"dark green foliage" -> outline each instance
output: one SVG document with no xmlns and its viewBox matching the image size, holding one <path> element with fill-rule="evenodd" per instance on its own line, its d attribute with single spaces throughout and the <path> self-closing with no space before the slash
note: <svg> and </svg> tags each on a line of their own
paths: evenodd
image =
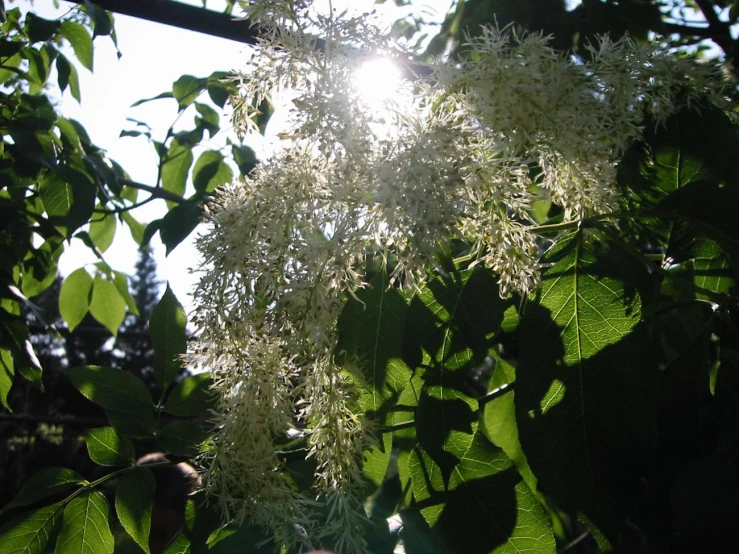
<svg viewBox="0 0 739 554">
<path fill-rule="evenodd" d="M 543 207 L 536 220 L 553 217 L 553 226 L 541 228 L 544 268 L 542 289 L 526 298 L 500 299 L 495 274 L 464 259 L 443 259 L 419 292 L 390 287 L 386 272 L 368 263 L 373 285 L 348 298 L 338 321 L 337 359 L 357 388 L 356 404 L 376 426 L 377 443 L 364 453 L 366 535 L 371 553 L 390 553 L 401 539 L 407 553 L 619 552 L 659 554 L 738 551 L 739 367 L 739 218 L 739 138 L 735 124 L 724 113 L 706 108 L 682 111 L 658 127 L 647 121 L 644 141 L 631 147 L 618 171 L 623 210 L 611 218 L 559 224 L 556 211 Z M 123 222 L 141 245 L 158 232 L 170 253 L 200 222 L 203 201 L 234 175 L 226 155 L 244 176 L 258 163 L 252 149 L 233 143 L 227 151 L 193 149 L 221 128 L 220 109 L 236 89 L 221 71 L 206 77 L 184 76 L 151 101 L 177 102 L 179 111 L 193 113 L 192 126 L 154 142 L 147 124 L 135 120 L 122 136 L 148 138 L 160 158 L 157 182 L 143 189 L 92 143 L 79 123 L 59 116 L 44 90 L 55 68 L 59 87 L 80 100 L 78 67 L 94 68 L 93 37 L 115 36 L 110 14 L 86 1 L 85 13 L 56 22 L 8 9 L 0 38 L 0 285 L 0 402 L 22 414 L 83 419 L 84 424 L 21 426 L 3 412 L 0 458 L 3 510 L 0 514 L 0 552 L 88 552 L 277 552 L 262 530 L 249 525 L 221 527 L 220 514 L 198 494 L 188 500 L 189 484 L 168 482 L 176 463 L 209 449 L 210 375 L 181 376 L 187 334 L 184 310 L 169 287 L 161 299 L 150 251 L 143 249 L 131 284 L 102 261 L 70 274 L 62 285 L 54 276 L 63 241 L 75 237 L 103 255 Z M 650 32 L 674 33 L 658 2 L 586 0 L 568 12 L 565 1 L 460 0 L 425 53 L 438 54 L 455 38 L 452 55 L 461 54 L 460 38 L 489 23 L 554 34 L 554 47 L 579 51 L 598 33 L 647 40 Z M 316 463 L 307 457 L 304 437 L 286 443 L 280 455 L 298 490 L 309 491 Z M 143 190 L 166 202 L 168 213 L 145 227 L 129 213 Z M 706 30 L 731 58 L 736 42 L 708 19 Z M 696 5 L 729 9 L 720 16 L 736 23 L 738 2 L 705 2 Z M 410 19 L 393 31 L 411 38 L 420 19 Z M 676 47 L 696 42 L 689 29 L 669 39 Z M 154 449 L 166 452 L 146 468 L 139 456 Z M 162 513 L 175 519 L 175 533 L 161 533 Z M 403 528 L 391 532 L 387 517 L 398 515 Z M 257 123 L 263 129 L 271 111 L 266 103 Z M 76 61 L 59 53 L 68 43 Z"/>
</svg>

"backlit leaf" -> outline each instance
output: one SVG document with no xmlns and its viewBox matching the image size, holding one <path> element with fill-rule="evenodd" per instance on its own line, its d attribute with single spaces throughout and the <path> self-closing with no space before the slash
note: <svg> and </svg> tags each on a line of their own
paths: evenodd
<svg viewBox="0 0 739 554">
<path fill-rule="evenodd" d="M 59 306 L 60 314 L 67 324 L 72 332 L 84 318 L 88 311 L 92 293 L 93 279 L 84 268 L 79 268 L 66 277 L 62 286 L 59 297 Z"/>
<path fill-rule="evenodd" d="M 89 234 L 94 244 L 101 252 L 105 252 L 111 245 L 115 236 L 116 228 L 116 217 L 111 214 L 107 214 L 95 213 L 90 224 Z"/>
<path fill-rule="evenodd" d="M 337 350 L 346 354 L 349 362 L 357 365 L 364 379 L 363 386 L 368 392 L 362 402 L 367 410 L 379 410 L 392 393 L 401 391 L 408 382 L 410 371 L 402 361 L 402 340 L 407 303 L 398 290 L 393 288 L 388 289 L 388 276 L 379 272 L 367 288 L 357 291 L 357 298 L 350 298 L 343 309 L 337 323 L 339 336 Z"/>
<path fill-rule="evenodd" d="M 55 554 L 113 554 L 114 541 L 109 525 L 109 508 L 107 500 L 100 492 L 92 490 L 75 498 L 69 502 L 64 511 L 61 531 L 57 541 Z"/>
<path fill-rule="evenodd" d="M 191 75 L 183 75 L 173 83 L 172 94 L 178 102 L 180 109 L 183 109 L 195 101 L 195 100 L 204 89 L 208 79 L 197 78 Z"/>
<path fill-rule="evenodd" d="M 184 196 L 186 188 L 187 179 L 190 168 L 193 162 L 193 155 L 191 146 L 181 144 L 177 139 L 173 139 L 162 162 L 161 171 L 161 177 L 162 187 L 166 190 L 180 196 Z M 177 201 L 167 200 L 167 205 L 170 209 L 177 205 Z"/>
<path fill-rule="evenodd" d="M 114 335 L 116 335 L 120 326 L 125 318 L 126 310 L 126 301 L 121 296 L 114 283 L 97 275 L 93 280 L 92 295 L 89 306 L 90 313 L 96 320 L 102 324 Z"/>
<path fill-rule="evenodd" d="M 408 313 L 403 347 L 405 358 L 413 368 L 425 363 L 430 363 L 438 370 L 467 370 L 484 362 L 492 343 L 492 337 L 499 330 L 506 304 L 500 297 L 495 277 L 490 271 L 478 266 L 477 268 L 456 271 L 444 277 L 439 277 L 427 283 L 411 303 Z"/>
<path fill-rule="evenodd" d="M 83 477 L 70 469 L 58 467 L 47 467 L 32 475 L 23 486 L 20 492 L 4 509 L 8 508 L 33 504 L 43 499 L 60 493 L 64 491 L 86 482 Z"/>
<path fill-rule="evenodd" d="M 139 311 L 134 298 L 132 296 L 129 290 L 128 281 L 128 277 L 123 273 L 114 271 L 113 274 L 114 277 L 113 282 L 119 294 L 124 300 L 129 312 L 135 315 L 139 315 Z"/>
<path fill-rule="evenodd" d="M 167 255 L 186 238 L 188 237 L 201 221 L 203 210 L 201 205 L 197 202 L 190 201 L 181 203 L 170 210 L 162 220 L 152 222 L 146 230 L 144 234 L 144 242 L 147 243 L 146 236 L 150 229 L 152 235 L 158 228 L 162 242 L 165 244 Z"/>
<path fill-rule="evenodd" d="M 93 71 L 93 61 L 94 51 L 91 37 L 84 25 L 70 20 L 66 20 L 61 23 L 60 29 L 62 34 L 70 43 L 75 53 L 75 55 L 82 65 L 90 71 Z"/>
<path fill-rule="evenodd" d="M 56 174 L 47 173 L 41 181 L 39 190 L 42 202 L 45 210 L 50 216 L 61 217 L 67 216 L 72 206 L 73 200 L 73 190 L 71 185 Z"/>
<path fill-rule="evenodd" d="M 197 454 L 201 444 L 209 437 L 208 433 L 193 423 L 186 421 L 173 421 L 162 427 L 160 432 L 157 437 L 157 442 L 158 446 L 167 452 L 176 455 L 190 457 Z"/>
<path fill-rule="evenodd" d="M 95 463 L 106 466 L 119 466 L 131 464 L 135 461 L 135 453 L 133 444 L 129 438 L 115 430 L 113 427 L 100 427 L 88 431 L 85 435 L 85 439 L 90 457 Z"/>
<path fill-rule="evenodd" d="M 488 386 L 488 394 L 494 397 L 482 406 L 483 417 L 481 423 L 481 428 L 486 437 L 497 446 L 501 448 L 506 455 L 513 460 L 522 476 L 532 491 L 536 491 L 536 480 L 530 468 L 520 443 L 515 408 L 515 391 L 513 386 L 515 379 L 515 368 L 504 360 L 496 353 L 492 353 L 493 373 Z"/>
<path fill-rule="evenodd" d="M 141 245 L 144 238 L 144 234 L 145 226 L 140 222 L 128 211 L 125 211 L 121 216 L 128 227 L 130 231 L 132 237 L 136 244 Z"/>
<path fill-rule="evenodd" d="M 209 150 L 202 153 L 198 158 L 193 168 L 193 182 L 195 189 L 201 192 L 211 193 L 218 187 L 232 181 L 233 177 L 233 173 L 231 169 L 225 162 L 223 156 L 219 151 Z"/>
<path fill-rule="evenodd" d="M 5 348 L 0 348 L 0 402 L 4 408 L 10 411 L 10 407 L 8 404 L 7 398 L 13 383 L 13 377 L 15 373 L 14 363 L 11 352 Z"/>
<path fill-rule="evenodd" d="M 186 316 L 182 306 L 169 286 L 168 286 L 162 298 L 152 311 L 150 318 L 150 328 L 155 357 L 154 362 L 154 371 L 157 382 L 164 387 L 168 386 L 181 369 L 182 365 L 181 355 L 185 353 L 186 347 Z"/>
<path fill-rule="evenodd" d="M 132 374 L 115 368 L 92 366 L 81 366 L 77 367 L 61 370 L 72 382 L 75 387 L 87 398 L 105 409 L 113 426 L 123 432 L 138 435 L 153 432 L 155 422 L 153 401 L 149 389 L 139 378 Z M 134 429 L 124 428 L 116 424 L 120 422 L 122 417 L 123 422 L 128 422 Z"/>
<path fill-rule="evenodd" d="M 149 553 L 149 536 L 151 529 L 152 509 L 156 486 L 156 482 L 150 470 L 144 467 L 139 467 L 121 476 L 116 489 L 115 505 L 119 520 L 128 533 L 145 552 Z"/>
<path fill-rule="evenodd" d="M 452 549 L 459 552 L 504 554 L 535 553 L 555 553 L 555 544 L 549 518 L 528 486 L 523 482 L 508 458 L 498 449 L 488 442 L 481 433 L 477 433 L 450 478 L 449 489 L 444 495 L 445 503 L 433 527 L 447 542 Z"/>
<path fill-rule="evenodd" d="M 208 373 L 199 373 L 201 374 L 192 375 L 184 379 L 177 384 L 168 397 L 163 409 L 166 412 L 178 416 L 194 416 L 203 414 L 214 405 L 214 399 L 213 392 L 209 389 L 212 384 L 212 379 Z"/>
<path fill-rule="evenodd" d="M 0 554 L 44 554 L 48 551 L 47 546 L 62 513 L 62 504 L 53 504 L 17 517 L 6 524 L 0 530 Z"/>
<path fill-rule="evenodd" d="M 531 310 L 522 317 L 519 329 L 520 358 L 516 373 L 516 409 L 520 441 L 541 487 L 566 509 L 583 514 L 598 527 L 591 530 L 604 548 L 621 533 L 623 523 L 634 516 L 630 511 L 640 490 L 638 475 L 644 474 L 651 450 L 653 413 L 650 404 L 655 377 L 644 355 L 648 348 L 644 330 L 639 324 L 641 317 L 641 302 L 636 286 L 642 275 L 629 257 L 614 249 L 606 251 L 579 232 L 562 241 L 549 252 L 543 263 L 553 264 L 544 271 L 539 301 L 530 300 Z"/>
</svg>

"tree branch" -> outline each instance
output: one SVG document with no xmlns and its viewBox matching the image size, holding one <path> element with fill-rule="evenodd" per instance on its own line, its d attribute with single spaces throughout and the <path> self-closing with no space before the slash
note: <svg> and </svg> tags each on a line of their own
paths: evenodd
<svg viewBox="0 0 739 554">
<path fill-rule="evenodd" d="M 671 33 L 687 36 L 693 36 L 705 39 L 716 40 L 713 31 L 708 27 L 695 27 L 671 23 L 663 23 L 665 30 Z"/>
<path fill-rule="evenodd" d="M 256 44 L 260 33 L 258 29 L 251 26 L 248 20 L 237 20 L 226 14 L 177 2 L 173 0 L 89 0 L 94 4 L 108 11 L 134 17 L 231 40 L 246 44 Z M 84 0 L 68 0 L 74 3 L 83 4 Z"/>
<path fill-rule="evenodd" d="M 720 20 L 713 4 L 712 0 L 695 0 L 696 5 L 698 6 L 709 26 L 711 33 L 711 38 L 724 52 L 728 61 L 736 72 L 739 68 L 735 56 L 736 44 L 731 34 L 730 25 L 726 22 Z"/>
<path fill-rule="evenodd" d="M 123 185 L 145 191 L 155 197 L 180 203 L 185 201 L 185 198 L 160 187 L 156 187 L 140 183 L 126 179 L 119 179 L 118 181 Z"/>
<path fill-rule="evenodd" d="M 84 418 L 73 416 L 56 416 L 46 415 L 18 414 L 0 413 L 0 421 L 15 421 L 21 423 L 45 423 L 86 427 L 96 427 L 105 426 L 109 424 L 105 418 Z"/>
</svg>

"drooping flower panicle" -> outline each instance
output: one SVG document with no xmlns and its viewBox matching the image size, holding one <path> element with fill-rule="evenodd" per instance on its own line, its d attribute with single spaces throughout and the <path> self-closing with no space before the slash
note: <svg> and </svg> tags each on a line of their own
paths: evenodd
<svg viewBox="0 0 739 554">
<path fill-rule="evenodd" d="M 606 39 L 593 46 L 588 60 L 554 51 L 542 35 L 487 28 L 469 42 L 465 61 L 441 61 L 430 67 L 429 77 L 404 84 L 406 90 L 379 112 L 363 99 L 352 78 L 363 63 L 382 54 L 402 64 L 409 59 L 370 18 L 320 13 L 306 1 L 259 0 L 250 4 L 248 14 L 266 33 L 250 60 L 236 108 L 238 121 L 247 132 L 260 104 L 280 90 L 289 92 L 289 116 L 278 149 L 249 176 L 220 190 L 207 210 L 208 230 L 197 242 L 203 257 L 195 320 L 199 336 L 189 355 L 191 363 L 212 370 L 219 403 L 213 449 L 205 461 L 205 487 L 218 499 L 227 519 L 246 519 L 273 530 L 279 542 L 299 541 L 295 528 L 311 530 L 310 507 L 316 500 L 326 503 L 332 515 L 324 534 L 332 535 L 338 551 L 362 552 L 360 509 L 352 494 L 362 482 L 361 454 L 372 441 L 371 425 L 354 406 L 349 381 L 334 358 L 336 322 L 346 297 L 367 285 L 362 267 L 369 251 L 393 258 L 391 282 L 412 288 L 421 284 L 436 251 L 453 240 L 467 244 L 474 261 L 498 272 L 501 294 L 526 293 L 538 286 L 540 244 L 532 230 L 532 206 L 546 198 L 561 206 L 567 220 L 612 210 L 617 204 L 616 167 L 625 150 L 642 135 L 645 112 L 659 122 L 699 96 L 722 106 L 717 68 L 677 59 L 664 51 Z M 275 450 L 289 436 L 307 438 L 309 455 L 316 460 L 315 495 L 299 494 Z"/>
</svg>

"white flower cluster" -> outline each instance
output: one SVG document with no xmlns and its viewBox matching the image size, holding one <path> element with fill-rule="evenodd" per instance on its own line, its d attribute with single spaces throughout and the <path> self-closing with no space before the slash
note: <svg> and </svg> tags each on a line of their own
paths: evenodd
<svg viewBox="0 0 739 554">
<path fill-rule="evenodd" d="M 361 515 L 352 494 L 362 480 L 361 454 L 373 440 L 368 425 L 356 408 L 346 377 L 333 359 L 337 318 L 346 297 L 366 285 L 362 267 L 368 253 L 379 253 L 391 260 L 392 282 L 412 288 L 422 282 L 435 252 L 451 240 L 468 243 L 473 259 L 499 273 L 501 294 L 532 291 L 539 283 L 538 244 L 531 230 L 531 203 L 545 195 L 562 207 L 567 220 L 610 210 L 617 204 L 616 168 L 623 151 L 641 135 L 645 111 L 661 121 L 700 94 L 721 105 L 717 70 L 624 41 L 601 40 L 587 61 L 550 49 L 546 37 L 489 29 L 469 42 L 465 61 L 441 61 L 430 69 L 431 77 L 406 83 L 406 98 L 389 102 L 382 114 L 368 108 L 352 78 L 364 62 L 381 53 L 401 63 L 408 57 L 388 43 L 383 32 L 367 18 L 319 13 L 304 0 L 256 0 L 249 5 L 249 16 L 265 30 L 265 37 L 252 58 L 236 108 L 247 127 L 261 102 L 278 89 L 292 90 L 291 126 L 282 133 L 283 147 L 242 182 L 225 187 L 208 208 L 209 231 L 197 243 L 204 258 L 195 319 L 199 338 L 191 350 L 190 363 L 212 370 L 219 401 L 218 428 L 204 478 L 207 488 L 219 500 L 227 519 L 249 520 L 274 530 L 279 541 L 297 540 L 296 525 L 312 531 L 307 509 L 318 499 L 331 510 L 331 524 L 323 530 L 334 537 L 339 551 L 362 552 Z M 277 450 L 288 435 L 306 437 L 316 465 L 315 498 L 300 496 Z"/>
</svg>

